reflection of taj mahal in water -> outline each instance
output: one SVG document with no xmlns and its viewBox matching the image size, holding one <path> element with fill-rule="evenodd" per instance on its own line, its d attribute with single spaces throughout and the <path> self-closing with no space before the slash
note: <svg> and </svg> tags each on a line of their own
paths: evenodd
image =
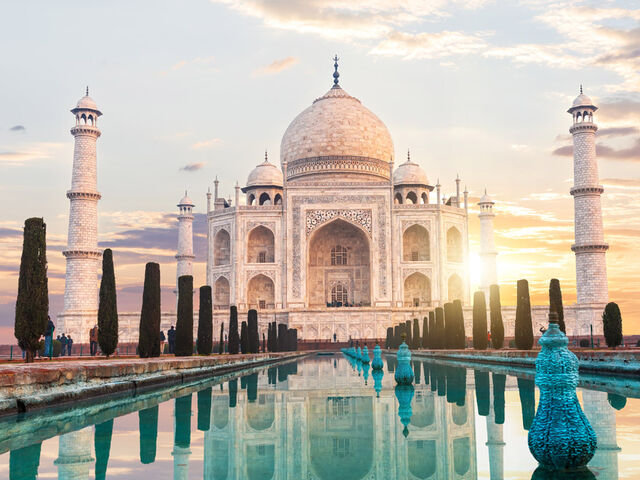
<svg viewBox="0 0 640 480">
<path fill-rule="evenodd" d="M 464 402 L 451 402 L 423 379 L 415 388 L 408 437 L 403 436 L 403 425 L 398 415 L 399 405 L 393 390 L 393 375 L 386 370 L 379 399 L 373 389 L 371 376 L 366 386 L 362 377 L 356 376 L 346 360 L 303 362 L 289 375 L 277 373 L 259 375 L 257 387 L 254 391 L 240 380 L 237 391 L 226 382 L 222 391 L 214 386 L 210 414 L 210 428 L 204 434 L 204 480 L 281 480 L 420 479 L 447 480 L 476 479 L 478 475 L 478 456 L 488 453 L 490 480 L 505 479 L 505 441 L 502 424 L 496 422 L 497 415 L 492 402 L 489 414 L 483 419 L 477 414 L 473 383 L 474 375 L 467 372 L 467 381 L 459 386 L 464 392 Z M 583 390 L 583 407 L 598 436 L 598 449 L 589 466 L 602 480 L 618 480 L 615 409 L 608 404 L 606 392 Z M 57 464 L 60 480 L 89 480 L 95 459 L 92 454 L 93 426 L 60 437 Z M 188 443 L 180 443 L 178 433 L 171 453 L 175 480 L 189 479 L 189 461 L 193 454 Z M 477 438 L 477 417 L 486 423 L 486 438 Z M 517 389 L 514 377 L 508 377 L 506 389 L 515 393 Z M 195 402 L 186 410 L 185 418 L 190 418 Z"/>
</svg>

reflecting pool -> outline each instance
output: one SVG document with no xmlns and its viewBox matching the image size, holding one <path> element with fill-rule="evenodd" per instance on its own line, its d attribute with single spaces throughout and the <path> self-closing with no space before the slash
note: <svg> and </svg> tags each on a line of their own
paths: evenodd
<svg viewBox="0 0 640 480">
<path fill-rule="evenodd" d="M 543 479 L 527 446 L 527 431 L 533 419 L 538 395 L 531 371 L 417 360 L 411 361 L 416 380 L 413 388 L 397 389 L 393 377 L 395 358 L 386 356 L 382 373 L 336 353 L 246 372 L 241 377 L 230 376 L 79 405 L 0 420 L 0 478 L 7 479 L 216 479 L 344 480 L 359 479 Z M 635 380 L 582 376 L 578 397 L 598 437 L 598 451 L 589 465 L 592 479 L 640 478 L 640 388 Z"/>
</svg>

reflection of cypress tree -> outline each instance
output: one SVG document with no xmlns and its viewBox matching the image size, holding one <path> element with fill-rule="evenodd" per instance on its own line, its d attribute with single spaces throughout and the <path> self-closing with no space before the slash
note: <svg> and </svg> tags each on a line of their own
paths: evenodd
<svg viewBox="0 0 640 480">
<path fill-rule="evenodd" d="M 142 464 L 149 464 L 155 462 L 156 452 L 156 448 L 158 428 L 158 415 L 159 407 L 157 406 L 138 411 L 139 418 L 140 452 L 140 460 Z"/>
<path fill-rule="evenodd" d="M 446 396 L 446 378 L 445 367 L 441 365 L 435 364 L 431 367 L 432 377 L 432 390 L 437 385 L 438 396 Z"/>
<path fill-rule="evenodd" d="M 197 416 L 198 430 L 203 431 L 208 431 L 210 428 L 210 416 L 211 412 L 212 392 L 212 388 L 210 387 L 197 392 Z"/>
<path fill-rule="evenodd" d="M 276 385 L 277 379 L 277 367 L 271 367 L 267 370 L 268 382 L 270 384 Z"/>
<path fill-rule="evenodd" d="M 493 389 L 494 403 L 493 401 L 495 420 L 495 424 L 503 424 L 505 419 L 505 389 L 506 377 L 504 374 L 500 374 L 492 373 Z"/>
<path fill-rule="evenodd" d="M 247 378 L 248 377 L 244 376 L 240 378 L 240 386 L 241 390 L 243 390 L 247 388 Z"/>
<path fill-rule="evenodd" d="M 423 362 L 424 380 L 425 385 L 429 385 L 430 379 L 429 365 L 428 362 Z"/>
<path fill-rule="evenodd" d="M 95 480 L 104 480 L 106 477 L 107 467 L 109 458 L 111 443 L 113 428 L 113 418 L 103 423 L 95 425 L 94 441 L 95 455 L 96 460 L 95 467 Z"/>
<path fill-rule="evenodd" d="M 258 373 L 252 373 L 246 377 L 247 379 L 247 397 L 249 402 L 251 403 L 255 402 L 257 398 L 258 380 Z"/>
<path fill-rule="evenodd" d="M 190 394 L 175 399 L 175 421 L 174 444 L 180 447 L 187 448 L 190 446 L 191 426 L 191 408 L 192 396 Z"/>
<path fill-rule="evenodd" d="M 9 480 L 36 480 L 38 473 L 41 449 L 41 443 L 30 445 L 30 446 L 15 450 L 10 451 L 9 468 Z"/>
<path fill-rule="evenodd" d="M 231 379 L 233 380 L 229 380 L 229 407 L 234 409 L 237 403 L 237 389 L 238 391 L 237 379 Z"/>
<path fill-rule="evenodd" d="M 416 360 L 412 361 L 413 365 L 415 384 L 420 384 L 421 378 L 421 362 L 419 361 L 414 361 Z"/>
<path fill-rule="evenodd" d="M 482 416 L 487 416 L 490 411 L 490 387 L 489 372 L 474 370 L 474 374 L 475 390 L 478 414 Z"/>
<path fill-rule="evenodd" d="M 396 360 L 394 357 L 390 356 L 388 357 L 387 358 L 387 368 L 389 373 L 394 373 L 395 371 L 395 364 Z"/>
<path fill-rule="evenodd" d="M 626 406 L 626 397 L 616 394 L 612 393 L 608 393 L 607 395 L 608 401 L 611 406 L 612 407 L 617 410 L 621 410 L 622 409 Z"/>
<path fill-rule="evenodd" d="M 533 380 L 521 378 L 517 378 L 523 421 L 523 428 L 528 431 L 530 428 L 535 415 L 535 381 Z"/>
<path fill-rule="evenodd" d="M 447 378 L 446 382 L 447 402 L 450 403 L 455 403 L 459 406 L 464 406 L 465 402 L 466 386 L 466 369 L 462 367 L 448 366 L 446 369 Z"/>
</svg>

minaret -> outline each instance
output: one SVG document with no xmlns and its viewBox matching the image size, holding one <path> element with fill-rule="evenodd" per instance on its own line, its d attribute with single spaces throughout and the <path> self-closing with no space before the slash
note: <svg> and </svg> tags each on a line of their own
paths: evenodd
<svg viewBox="0 0 640 480">
<path fill-rule="evenodd" d="M 89 480 L 91 469 L 95 460 L 92 456 L 93 430 L 90 426 L 83 429 L 61 435 L 59 438 L 59 451 L 58 458 L 53 462 L 58 468 L 58 480 Z"/>
<path fill-rule="evenodd" d="M 58 317 L 57 332 L 72 335 L 76 343 L 87 343 L 89 331 L 97 322 L 98 296 L 98 269 L 101 252 L 97 245 L 97 209 L 98 201 L 101 197 L 97 190 L 97 166 L 96 143 L 101 133 L 97 126 L 97 118 L 102 115 L 94 101 L 89 97 L 87 88 L 86 95 L 79 100 L 75 108 L 71 110 L 75 117 L 75 126 L 70 130 L 75 139 L 71 188 L 67 193 L 70 203 L 69 221 L 67 247 L 62 253 L 66 258 L 66 269 L 64 303 L 64 310 Z"/>
<path fill-rule="evenodd" d="M 593 115 L 597 108 L 588 96 L 582 93 L 582 85 L 579 94 L 568 111 L 572 115 L 573 123 L 569 131 L 573 135 L 574 165 L 574 185 L 570 192 L 574 199 L 574 217 L 575 243 L 571 248 L 576 257 L 577 321 L 573 334 L 587 331 L 591 324 L 597 329 L 594 333 L 601 333 L 601 322 L 599 318 L 605 305 L 608 301 L 608 292 L 606 268 L 606 253 L 608 246 L 604 241 L 600 196 L 604 189 L 599 183 L 595 141 L 597 126 L 593 121 Z"/>
<path fill-rule="evenodd" d="M 193 253 L 193 230 L 192 226 L 194 217 L 192 212 L 194 205 L 185 190 L 185 195 L 180 201 L 178 205 L 179 210 L 178 221 L 178 245 L 176 257 L 177 261 L 176 289 L 174 293 L 178 294 L 178 284 L 177 280 L 180 276 L 189 275 L 193 275 L 193 261 L 195 257 Z"/>
<path fill-rule="evenodd" d="M 480 289 L 485 292 L 485 296 L 488 301 L 490 285 L 497 284 L 497 272 L 496 259 L 497 253 L 495 248 L 493 223 L 495 215 L 493 211 L 494 201 L 490 198 L 485 189 L 484 194 L 478 203 L 480 210 L 479 215 L 481 231 L 481 243 L 480 247 L 481 269 Z"/>
</svg>

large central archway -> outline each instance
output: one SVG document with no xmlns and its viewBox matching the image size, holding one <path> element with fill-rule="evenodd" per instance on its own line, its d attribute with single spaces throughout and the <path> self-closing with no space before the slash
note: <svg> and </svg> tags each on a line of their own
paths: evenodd
<svg viewBox="0 0 640 480">
<path fill-rule="evenodd" d="M 308 245 L 307 279 L 307 301 L 310 306 L 367 306 L 371 305 L 370 250 L 368 237 L 361 229 L 350 223 L 341 219 L 337 219 L 317 229 L 312 235 Z"/>
</svg>

